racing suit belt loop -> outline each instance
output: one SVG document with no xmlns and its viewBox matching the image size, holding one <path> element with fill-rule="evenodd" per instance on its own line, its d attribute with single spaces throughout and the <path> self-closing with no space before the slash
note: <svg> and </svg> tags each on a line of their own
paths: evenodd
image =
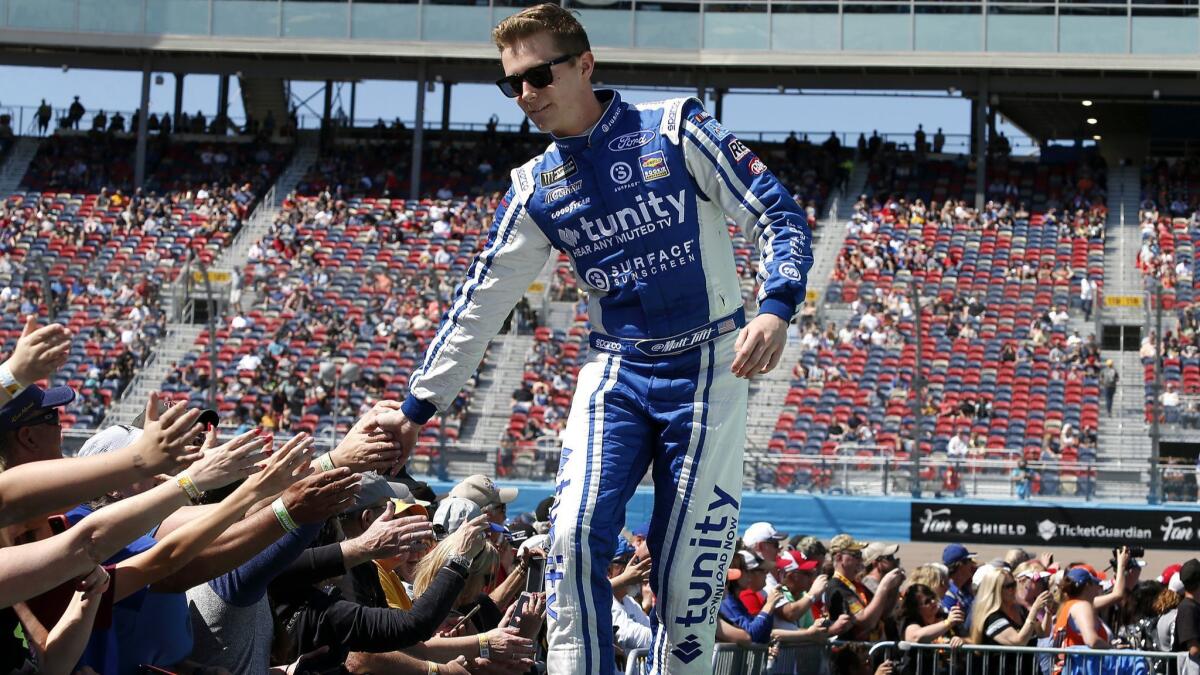
<svg viewBox="0 0 1200 675">
<path fill-rule="evenodd" d="M 675 355 L 697 347 L 740 328 L 746 325 L 745 308 L 739 308 L 732 313 L 691 330 L 667 338 L 624 338 L 612 336 L 596 331 L 590 332 L 590 344 L 592 348 L 604 352 L 621 355 L 651 357 Z"/>
</svg>

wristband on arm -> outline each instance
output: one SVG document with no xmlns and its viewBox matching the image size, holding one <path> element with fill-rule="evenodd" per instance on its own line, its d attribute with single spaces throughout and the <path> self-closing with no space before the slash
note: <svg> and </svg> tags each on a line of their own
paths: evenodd
<svg viewBox="0 0 1200 675">
<path fill-rule="evenodd" d="M 193 504 L 200 504 L 203 496 L 201 492 L 187 471 L 183 471 L 176 476 L 176 483 L 185 493 Z"/>
<path fill-rule="evenodd" d="M 0 387 L 12 398 L 16 398 L 26 385 L 17 380 L 6 363 L 0 365 Z"/>
<path fill-rule="evenodd" d="M 271 506 L 280 525 L 284 528 L 285 532 L 290 532 L 295 530 L 299 527 L 287 510 L 283 502 L 282 496 L 272 502 Z"/>
<path fill-rule="evenodd" d="M 317 458 L 319 469 L 323 472 L 335 470 L 336 466 L 332 459 L 330 451 Z"/>
<path fill-rule="evenodd" d="M 480 658 L 486 659 L 490 658 L 490 647 L 487 635 L 482 633 L 477 636 L 478 638 L 479 650 Z"/>
</svg>

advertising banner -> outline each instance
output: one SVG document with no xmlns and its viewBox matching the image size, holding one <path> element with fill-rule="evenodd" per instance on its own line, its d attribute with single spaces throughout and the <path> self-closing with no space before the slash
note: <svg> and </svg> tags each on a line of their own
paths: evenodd
<svg viewBox="0 0 1200 675">
<path fill-rule="evenodd" d="M 1110 548 L 1125 545 L 1157 549 L 1200 549 L 1200 511 L 1161 509 L 1118 509 L 1062 506 L 974 505 L 940 502 L 913 501 L 910 508 L 911 540 L 916 541 L 973 543 L 1003 545 L 1052 545 L 1068 547 Z"/>
</svg>

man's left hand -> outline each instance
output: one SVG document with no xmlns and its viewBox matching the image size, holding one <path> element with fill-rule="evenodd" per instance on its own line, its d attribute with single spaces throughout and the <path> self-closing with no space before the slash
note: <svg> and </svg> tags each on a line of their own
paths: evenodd
<svg viewBox="0 0 1200 675">
<path fill-rule="evenodd" d="M 735 344 L 736 355 L 730 370 L 735 376 L 750 379 L 756 375 L 768 373 L 777 366 L 786 344 L 788 323 L 781 318 L 771 314 L 760 314 L 741 330 Z"/>
</svg>

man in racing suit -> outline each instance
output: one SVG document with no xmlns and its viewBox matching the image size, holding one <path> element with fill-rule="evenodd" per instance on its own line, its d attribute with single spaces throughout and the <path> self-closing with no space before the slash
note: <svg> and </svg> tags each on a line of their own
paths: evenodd
<svg viewBox="0 0 1200 675">
<path fill-rule="evenodd" d="M 610 586 L 606 573 L 625 519 L 625 505 L 651 466 L 656 493 L 649 537 L 656 606 L 650 672 L 708 673 L 725 576 L 737 534 L 749 377 L 775 368 L 785 343 L 787 325 L 803 299 L 812 256 L 805 215 L 763 162 L 690 98 L 636 106 L 624 103 L 615 91 L 591 89 L 594 60 L 582 28 L 570 13 L 554 5 L 539 5 L 508 18 L 493 32 L 510 87 L 506 92 L 553 141 L 544 153 L 512 171 L 512 186 L 499 204 L 486 246 L 475 261 L 411 382 L 402 411 L 380 424 L 400 430 L 402 445 L 412 447 L 419 425 L 450 404 L 480 362 L 486 346 L 555 249 L 566 252 L 589 299 L 590 357 L 581 369 L 562 445 L 547 567 L 549 673 L 612 673 L 614 666 Z M 747 325 L 726 215 L 742 226 L 760 247 L 758 315 Z"/>
</svg>

